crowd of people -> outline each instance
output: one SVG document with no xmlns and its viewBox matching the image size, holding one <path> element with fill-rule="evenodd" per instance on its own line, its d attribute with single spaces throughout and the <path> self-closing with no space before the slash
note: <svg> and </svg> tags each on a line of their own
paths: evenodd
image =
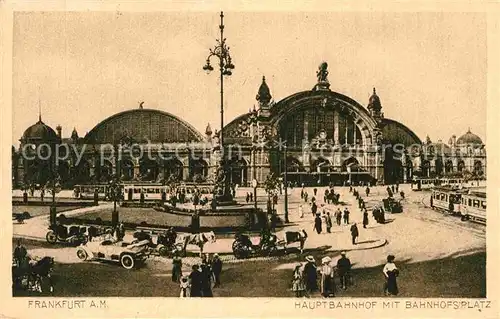
<svg viewBox="0 0 500 319">
<path fill-rule="evenodd" d="M 341 252 L 341 256 L 335 264 L 331 257 L 327 256 L 322 258 L 319 268 L 313 256 L 307 256 L 304 263 L 299 263 L 295 265 L 292 276 L 292 289 L 296 297 L 311 297 L 314 293 L 319 292 L 321 296 L 326 298 L 335 297 L 337 290 L 337 282 L 341 289 L 347 290 L 347 287 L 353 284 L 353 278 L 351 272 L 352 264 L 350 260 L 346 255 L 346 252 Z M 397 279 L 399 271 L 394 262 L 395 256 L 389 255 L 382 271 L 385 279 L 383 285 L 384 294 L 388 296 L 396 296 L 399 292 L 397 284 Z"/>
<path fill-rule="evenodd" d="M 189 275 L 184 275 L 182 269 L 182 259 L 177 256 L 174 257 L 172 263 L 172 281 L 178 283 L 180 286 L 180 298 L 195 297 L 213 297 L 213 293 L 212 289 L 215 288 L 220 287 L 221 283 L 220 278 L 222 270 L 222 261 L 217 253 L 212 256 L 203 255 L 202 259 L 200 264 L 196 264 L 192 266 Z"/>
</svg>

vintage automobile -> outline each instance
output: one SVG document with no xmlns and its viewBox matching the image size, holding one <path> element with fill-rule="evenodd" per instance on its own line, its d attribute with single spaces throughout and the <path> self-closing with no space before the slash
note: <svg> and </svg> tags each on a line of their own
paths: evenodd
<svg viewBox="0 0 500 319">
<path fill-rule="evenodd" d="M 49 226 L 49 230 L 46 235 L 46 239 L 48 243 L 52 244 L 56 244 L 58 242 L 65 243 L 73 246 L 77 246 L 81 244 L 85 244 L 88 240 L 87 227 L 80 225 L 70 225 L 54 224 Z"/>
<path fill-rule="evenodd" d="M 83 261 L 94 259 L 119 262 L 124 269 L 132 269 L 143 264 L 149 255 L 148 250 L 149 241 L 145 240 L 133 244 L 121 241 L 116 241 L 109 239 L 101 241 L 89 242 L 77 248 L 77 257 Z"/>
</svg>

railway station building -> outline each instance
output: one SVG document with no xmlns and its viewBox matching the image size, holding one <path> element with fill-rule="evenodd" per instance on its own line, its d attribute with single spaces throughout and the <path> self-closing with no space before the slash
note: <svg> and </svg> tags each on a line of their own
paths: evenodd
<svg viewBox="0 0 500 319">
<path fill-rule="evenodd" d="M 256 107 L 232 120 L 223 129 L 224 149 L 229 160 L 230 173 L 228 177 L 234 184 L 249 186 L 253 178 L 262 183 L 271 172 L 282 176 L 286 170 L 288 181 L 299 184 L 318 185 L 353 183 L 365 181 L 389 184 L 408 182 L 416 176 L 428 177 L 467 174 L 484 177 L 486 172 L 486 150 L 481 138 L 469 131 L 459 137 L 452 136 L 446 144 L 441 141 L 433 142 L 428 137 L 423 141 L 407 126 L 384 115 L 382 99 L 373 87 L 371 97 L 363 104 L 331 89 L 327 77 L 327 64 L 322 62 L 317 73 L 317 81 L 310 89 L 292 94 L 275 103 L 264 76 L 257 86 Z M 41 116 L 37 122 L 25 130 L 18 147 L 12 147 L 12 178 L 14 188 L 29 184 L 43 184 L 56 172 L 65 188 L 76 184 L 106 183 L 115 175 L 125 182 L 166 182 L 170 179 L 199 182 L 212 180 L 220 156 L 219 133 L 208 125 L 204 132 L 200 132 L 187 122 L 172 114 L 161 110 L 143 108 L 142 103 L 139 108 L 123 111 L 103 120 L 81 138 L 75 128 L 64 138 L 62 127 L 58 125 L 55 130 L 43 122 Z M 34 155 L 42 144 L 53 153 L 59 148 L 58 160 L 53 156 L 45 159 Z M 79 163 L 76 154 L 83 154 Z"/>
</svg>

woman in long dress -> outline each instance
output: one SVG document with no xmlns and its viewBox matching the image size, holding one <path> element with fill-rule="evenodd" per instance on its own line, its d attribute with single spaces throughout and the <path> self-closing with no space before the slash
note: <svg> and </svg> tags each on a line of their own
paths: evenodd
<svg viewBox="0 0 500 319">
<path fill-rule="evenodd" d="M 384 285 L 384 291 L 386 295 L 393 295 L 393 296 L 397 295 L 399 291 L 398 289 L 396 277 L 399 275 L 399 271 L 394 263 L 395 258 L 392 254 L 387 257 L 387 262 L 383 269 L 383 271 L 386 281 Z"/>
<path fill-rule="evenodd" d="M 304 216 L 304 211 L 303 206 L 301 203 L 299 206 L 299 218 L 303 218 Z"/>
<path fill-rule="evenodd" d="M 321 274 L 321 293 L 323 297 L 328 297 L 334 294 L 333 270 L 333 268 L 331 264 L 331 258 L 329 257 L 325 257 L 322 259 Z"/>
<path fill-rule="evenodd" d="M 292 285 L 292 291 L 294 291 L 296 297 L 300 297 L 304 296 L 304 293 L 306 289 L 305 284 L 303 271 L 302 266 L 299 262 L 295 267 L 293 274 Z"/>
</svg>

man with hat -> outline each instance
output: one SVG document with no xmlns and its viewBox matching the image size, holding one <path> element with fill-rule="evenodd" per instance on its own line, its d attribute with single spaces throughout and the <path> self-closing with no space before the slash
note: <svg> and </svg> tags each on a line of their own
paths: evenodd
<svg viewBox="0 0 500 319">
<path fill-rule="evenodd" d="M 337 271 L 339 275 L 341 284 L 343 289 L 345 290 L 346 288 L 347 282 L 347 278 L 350 272 L 351 267 L 351 263 L 349 259 L 346 256 L 346 252 L 344 251 L 342 252 L 341 253 L 341 257 L 337 262 Z"/>
<path fill-rule="evenodd" d="M 193 265 L 191 274 L 189 276 L 191 284 L 191 288 L 190 295 L 192 297 L 202 297 L 202 282 L 203 284 L 202 278 L 202 274 L 199 269 L 199 265 Z"/>
<path fill-rule="evenodd" d="M 216 252 L 213 256 L 212 265 L 212 270 L 214 277 L 215 285 L 214 283 L 214 288 L 219 287 L 220 285 L 220 276 L 222 269 L 222 262 L 217 253 Z"/>
<path fill-rule="evenodd" d="M 306 288 L 307 293 L 309 294 L 312 292 L 317 290 L 317 269 L 314 258 L 313 256 L 307 256 L 306 259 L 306 263 L 304 267 L 304 272 Z"/>
</svg>

